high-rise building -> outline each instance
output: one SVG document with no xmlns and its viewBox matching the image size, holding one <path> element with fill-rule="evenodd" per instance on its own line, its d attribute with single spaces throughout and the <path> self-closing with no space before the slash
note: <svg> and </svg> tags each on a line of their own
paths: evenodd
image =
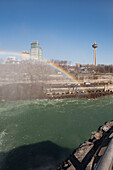
<svg viewBox="0 0 113 170">
<path fill-rule="evenodd" d="M 33 57 L 38 59 L 42 59 L 42 48 L 39 47 L 39 43 L 36 41 L 35 41 L 31 43 L 31 49 L 30 53 L 31 59 Z"/>
</svg>

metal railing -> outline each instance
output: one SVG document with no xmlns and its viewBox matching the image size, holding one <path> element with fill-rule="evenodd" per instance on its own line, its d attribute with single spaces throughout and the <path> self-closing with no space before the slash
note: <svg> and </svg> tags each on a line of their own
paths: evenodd
<svg viewBox="0 0 113 170">
<path fill-rule="evenodd" d="M 109 143 L 102 157 L 101 157 L 94 170 L 112 170 L 113 168 L 113 138 L 112 138 Z"/>
</svg>

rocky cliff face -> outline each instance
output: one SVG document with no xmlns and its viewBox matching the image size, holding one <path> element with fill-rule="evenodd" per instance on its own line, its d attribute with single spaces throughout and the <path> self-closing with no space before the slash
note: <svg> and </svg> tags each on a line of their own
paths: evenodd
<svg viewBox="0 0 113 170">
<path fill-rule="evenodd" d="M 0 87 L 0 100 L 10 101 L 23 100 L 29 100 L 44 99 L 45 97 L 45 95 L 43 91 L 43 87 L 40 84 L 36 83 L 16 83 L 12 84 L 8 84 Z"/>
<path fill-rule="evenodd" d="M 110 94 L 112 94 L 113 88 L 113 76 L 112 74 L 108 75 L 96 75 L 82 74 L 75 76 L 75 81 L 76 79 L 79 81 L 78 85 L 73 81 L 67 77 L 62 74 L 59 74 L 59 71 L 56 70 L 43 63 L 34 63 L 30 64 L 0 64 L 0 100 L 30 100 L 47 98 L 48 99 L 52 99 L 73 98 L 94 98 L 105 95 Z M 89 96 L 85 95 L 84 91 L 88 91 L 89 95 Z"/>
</svg>

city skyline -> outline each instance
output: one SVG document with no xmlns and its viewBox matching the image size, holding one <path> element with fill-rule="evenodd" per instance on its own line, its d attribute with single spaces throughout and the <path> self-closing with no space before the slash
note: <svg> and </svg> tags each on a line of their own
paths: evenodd
<svg viewBox="0 0 113 170">
<path fill-rule="evenodd" d="M 99 0 L 91 1 L 88 0 L 84 1 L 70 0 L 63 1 L 65 0 L 37 0 L 39 1 L 33 0 L 23 0 L 17 1 L 11 0 L 10 2 L 1 0 L 0 3 L 0 18 L 1 22 L 0 33 L 0 51 L 15 51 L 20 52 L 24 50 L 29 52 L 30 46 L 30 42 L 37 40 L 39 41 L 43 50 L 43 55 L 44 59 L 48 60 L 53 59 L 73 61 L 72 63 L 93 64 L 93 53 L 92 44 L 96 41 L 97 44 L 99 44 L 99 48 L 97 50 L 97 64 L 113 64 L 113 53 L 112 49 L 113 41 L 112 37 L 113 35 L 113 12 L 112 10 L 113 6 L 113 2 L 110 0 L 106 1 L 104 0 L 97 1 Z"/>
</svg>

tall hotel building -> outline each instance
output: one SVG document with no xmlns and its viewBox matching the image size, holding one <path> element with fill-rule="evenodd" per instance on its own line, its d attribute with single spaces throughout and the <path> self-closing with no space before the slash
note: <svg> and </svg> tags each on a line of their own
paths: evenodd
<svg viewBox="0 0 113 170">
<path fill-rule="evenodd" d="M 34 57 L 38 59 L 42 59 L 42 48 L 39 47 L 39 43 L 36 41 L 35 41 L 31 43 L 31 47 L 30 54 L 31 58 Z"/>
</svg>

